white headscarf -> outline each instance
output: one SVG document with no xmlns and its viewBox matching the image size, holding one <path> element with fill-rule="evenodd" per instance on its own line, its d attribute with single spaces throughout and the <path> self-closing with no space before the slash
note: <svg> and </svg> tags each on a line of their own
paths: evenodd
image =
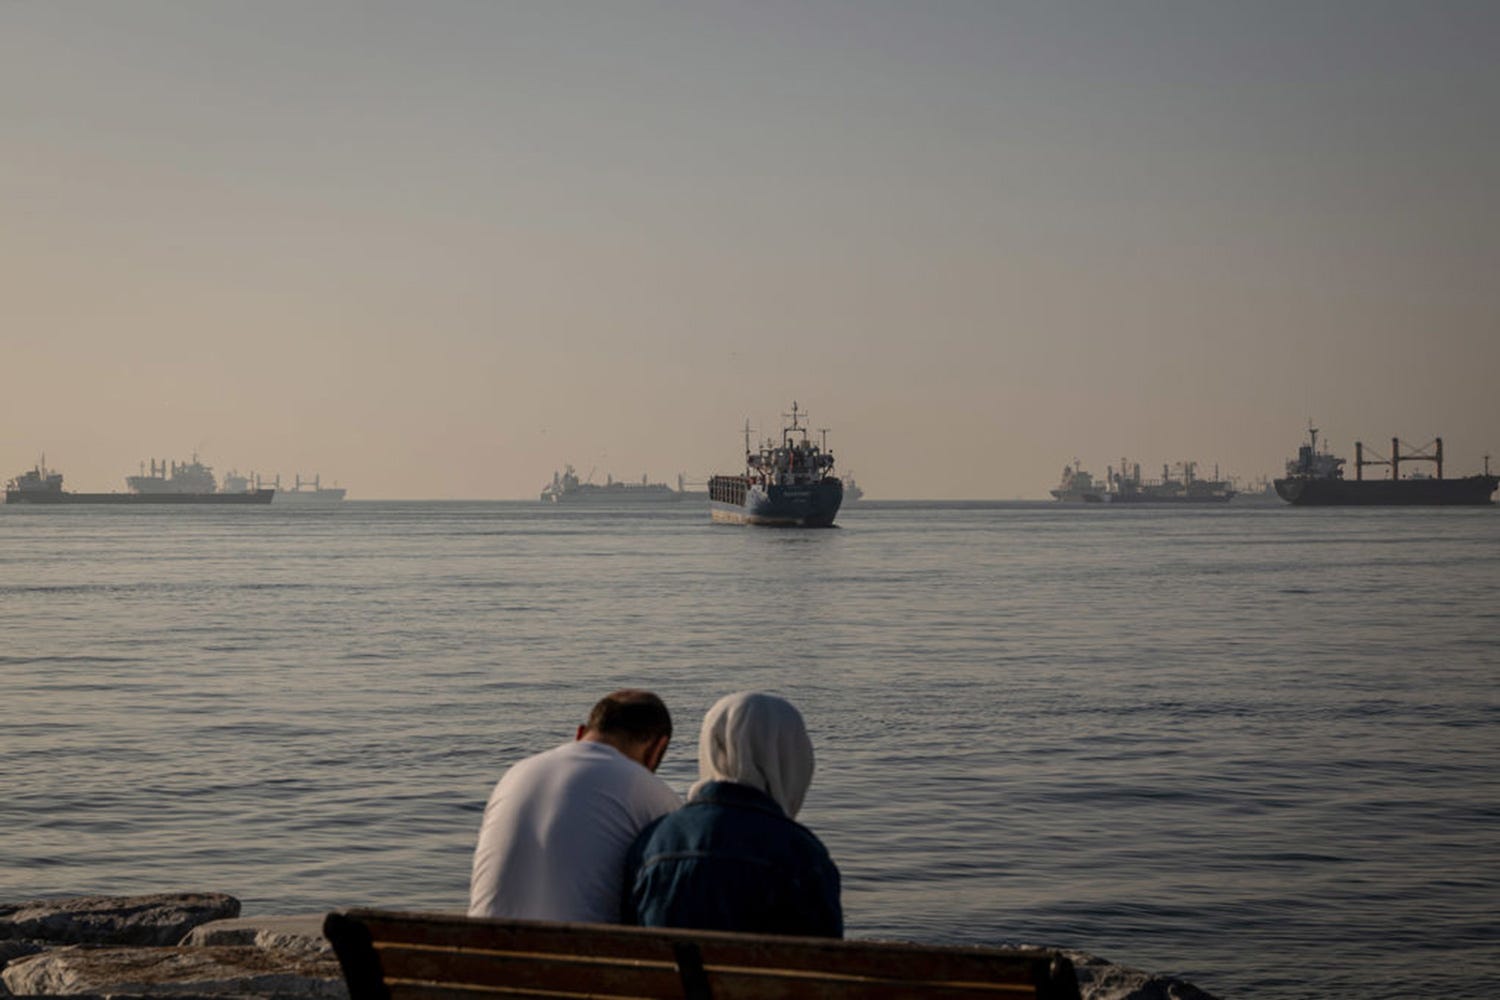
<svg viewBox="0 0 1500 1000">
<path fill-rule="evenodd" d="M 792 819 L 797 815 L 814 772 L 814 751 L 799 711 L 789 702 L 772 694 L 741 692 L 722 697 L 705 715 L 699 741 L 699 780 L 690 791 L 690 799 L 709 781 L 728 781 L 751 786 L 769 795 Z"/>
</svg>

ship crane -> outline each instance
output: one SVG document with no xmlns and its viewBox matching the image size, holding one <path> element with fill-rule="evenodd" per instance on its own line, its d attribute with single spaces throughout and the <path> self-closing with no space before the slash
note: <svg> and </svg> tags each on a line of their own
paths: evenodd
<svg viewBox="0 0 1500 1000">
<path fill-rule="evenodd" d="M 1390 479 L 1397 480 L 1401 478 L 1399 472 L 1401 462 L 1423 461 L 1432 462 L 1436 465 L 1436 478 L 1441 480 L 1443 476 L 1443 447 L 1442 438 L 1438 437 L 1419 448 L 1409 450 L 1406 455 L 1401 454 L 1401 441 L 1394 436 L 1391 440 L 1391 453 L 1389 459 L 1378 455 L 1373 459 L 1364 458 L 1365 449 L 1361 441 L 1355 441 L 1356 460 L 1355 458 L 1356 481 L 1363 481 L 1362 469 L 1367 466 L 1389 466 L 1391 470 Z M 1435 450 L 1431 453 L 1427 453 L 1430 448 Z"/>
</svg>

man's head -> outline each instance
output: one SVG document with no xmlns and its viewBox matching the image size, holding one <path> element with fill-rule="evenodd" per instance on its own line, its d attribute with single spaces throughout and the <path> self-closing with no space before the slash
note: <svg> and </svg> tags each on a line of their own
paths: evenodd
<svg viewBox="0 0 1500 1000">
<path fill-rule="evenodd" d="M 612 693 L 599 701 L 593 708 L 586 723 L 578 727 L 576 739 L 604 743 L 614 747 L 654 772 L 663 758 L 672 733 L 670 714 L 661 699 L 652 692 L 635 689 L 624 689 Z"/>
</svg>

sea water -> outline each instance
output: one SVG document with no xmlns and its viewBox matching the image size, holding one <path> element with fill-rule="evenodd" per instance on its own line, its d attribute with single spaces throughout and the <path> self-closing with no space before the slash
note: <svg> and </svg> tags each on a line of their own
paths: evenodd
<svg viewBox="0 0 1500 1000">
<path fill-rule="evenodd" d="M 817 751 L 817 773 L 800 818 L 824 840 L 841 869 L 849 935 L 953 943 L 1038 942 L 1186 978 L 1223 997 L 1483 996 L 1500 975 L 1500 510 L 1480 509 L 1106 508 L 992 504 L 863 503 L 843 511 L 833 531 L 716 527 L 696 502 L 651 509 L 579 509 L 524 503 L 348 503 L 322 508 L 0 508 L 0 902 L 69 894 L 215 890 L 242 898 L 246 915 L 308 913 L 356 905 L 462 910 L 474 837 L 489 788 L 511 762 L 569 738 L 596 697 L 617 686 L 650 686 L 670 703 L 679 731 L 660 773 L 680 791 L 694 780 L 697 720 L 721 694 L 748 688 L 782 693 L 803 710 Z"/>
</svg>

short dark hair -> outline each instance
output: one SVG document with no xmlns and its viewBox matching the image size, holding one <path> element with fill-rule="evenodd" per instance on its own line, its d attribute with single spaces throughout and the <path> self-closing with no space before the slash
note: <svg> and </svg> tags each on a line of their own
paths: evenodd
<svg viewBox="0 0 1500 1000">
<path fill-rule="evenodd" d="M 664 736 L 670 738 L 672 731 L 671 717 L 665 705 L 657 695 L 649 691 L 634 689 L 623 689 L 607 695 L 594 706 L 587 720 L 586 728 L 604 735 L 627 739 L 633 742 L 644 742 Z"/>
</svg>

